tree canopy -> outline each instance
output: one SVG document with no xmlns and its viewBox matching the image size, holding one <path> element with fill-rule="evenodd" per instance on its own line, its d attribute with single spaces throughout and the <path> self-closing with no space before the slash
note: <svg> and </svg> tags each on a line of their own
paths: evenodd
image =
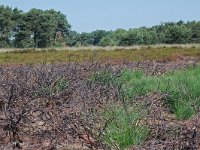
<svg viewBox="0 0 200 150">
<path fill-rule="evenodd" d="M 26 48 L 33 47 L 40 48 L 54 46 L 92 46 L 90 45 L 99 46 L 126 46 L 139 45 L 162 44 L 175 44 L 196 43 L 200 43 L 200 21 L 182 22 L 184 21 L 162 23 L 158 25 L 151 27 L 132 28 L 127 30 L 122 29 L 118 29 L 114 31 L 110 31 L 98 30 L 88 33 L 84 32 L 80 33 L 71 30 L 71 25 L 69 24 L 66 16 L 60 12 L 53 9 L 48 10 L 44 10 L 33 8 L 27 12 L 23 12 L 23 11 L 16 8 L 13 9 L 7 6 L 0 6 L 0 47 L 7 47 Z"/>
<path fill-rule="evenodd" d="M 16 8 L 14 9 L 8 7 L 2 6 L 0 6 L 0 47 L 6 47 L 11 46 L 23 48 L 28 47 L 45 47 L 52 46 L 58 42 L 65 42 L 65 38 L 68 36 L 71 26 L 68 22 L 65 15 L 60 12 L 56 11 L 52 9 L 48 10 L 32 9 L 27 12 L 24 12 Z"/>
<path fill-rule="evenodd" d="M 196 21 L 188 22 L 178 21 L 180 22 L 170 22 L 162 23 L 162 24 L 147 28 L 147 27 L 136 28 L 132 28 L 128 30 L 120 29 L 118 29 L 114 31 L 109 31 L 97 30 L 93 32 L 89 33 L 78 33 L 74 31 L 70 33 L 70 38 L 66 39 L 66 44 L 69 46 L 81 46 L 79 45 L 86 46 L 90 45 L 99 46 L 125 46 L 142 45 L 163 44 L 177 44 L 196 43 L 200 43 L 200 21 Z"/>
</svg>

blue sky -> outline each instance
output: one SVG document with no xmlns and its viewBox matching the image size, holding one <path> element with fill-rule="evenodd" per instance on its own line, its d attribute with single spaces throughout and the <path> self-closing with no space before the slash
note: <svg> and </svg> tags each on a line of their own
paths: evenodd
<svg viewBox="0 0 200 150">
<path fill-rule="evenodd" d="M 177 21 L 181 20 L 186 21 L 196 20 L 200 21 L 200 10 L 199 8 L 200 4 L 200 0 L 0 0 L 0 5 L 8 5 L 12 7 L 17 7 L 22 10 L 27 11 L 32 8 L 47 9 L 53 8 L 60 11 L 67 16 L 69 22 L 72 26 L 72 30 L 75 30 L 79 32 L 89 32 L 98 29 L 110 30 L 114 30 L 118 28 L 122 28 L 126 29 L 144 26 L 148 27 L 154 25 L 160 24 L 162 22 L 173 21 Z"/>
</svg>

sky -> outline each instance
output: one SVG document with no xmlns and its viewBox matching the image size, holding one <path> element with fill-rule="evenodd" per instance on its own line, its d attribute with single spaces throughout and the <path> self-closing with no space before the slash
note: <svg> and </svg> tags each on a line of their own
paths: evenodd
<svg viewBox="0 0 200 150">
<path fill-rule="evenodd" d="M 199 8 L 200 4 L 200 0 L 0 0 L 0 5 L 7 5 L 13 8 L 17 7 L 18 8 L 24 11 L 27 11 L 33 8 L 43 9 L 44 10 L 52 8 L 56 10 L 61 12 L 66 15 L 69 22 L 72 26 L 72 30 L 79 32 L 90 32 L 99 29 L 108 30 L 115 30 L 119 28 L 127 29 L 131 28 L 135 28 L 144 26 L 149 27 L 160 24 L 162 22 L 174 21 L 173 22 L 181 20 L 186 21 L 194 21 L 192 20 L 200 21 L 200 10 Z"/>
</svg>

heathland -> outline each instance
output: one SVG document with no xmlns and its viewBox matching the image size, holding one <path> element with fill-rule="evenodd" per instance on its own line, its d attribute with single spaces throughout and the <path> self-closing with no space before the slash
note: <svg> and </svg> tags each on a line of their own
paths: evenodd
<svg viewBox="0 0 200 150">
<path fill-rule="evenodd" d="M 199 90 L 200 82 L 200 74 L 199 59 L 200 50 L 198 45 L 158 45 L 156 46 L 114 47 L 99 47 L 51 49 L 5 49 L 0 54 L 0 134 L 0 148 L 5 149 L 21 148 L 24 149 L 56 149 L 60 150 L 71 149 L 175 149 L 198 149 L 200 138 L 199 122 L 200 94 Z"/>
</svg>

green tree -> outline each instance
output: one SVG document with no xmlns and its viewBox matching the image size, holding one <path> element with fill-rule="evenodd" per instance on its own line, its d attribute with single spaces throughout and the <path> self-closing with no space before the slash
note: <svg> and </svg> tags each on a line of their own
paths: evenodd
<svg viewBox="0 0 200 150">
<path fill-rule="evenodd" d="M 122 35 L 120 40 L 119 43 L 120 46 L 131 46 L 137 44 L 137 45 L 145 43 L 143 41 L 143 31 L 140 29 L 129 29 L 127 32 Z"/>
<path fill-rule="evenodd" d="M 88 33 L 84 32 L 80 34 L 78 38 L 78 43 L 82 46 L 84 46 L 93 45 L 94 41 L 94 39 L 91 33 Z"/>
<path fill-rule="evenodd" d="M 91 33 L 93 38 L 93 45 L 99 45 L 100 42 L 102 38 L 106 36 L 107 34 L 107 32 L 103 30 L 97 30 Z"/>
<path fill-rule="evenodd" d="M 196 22 L 197 21 L 193 21 L 191 22 L 187 22 L 187 25 L 186 23 L 187 28 L 191 29 L 192 34 L 191 37 L 190 41 L 188 42 L 195 43 L 200 43 L 200 21 Z"/>
<path fill-rule="evenodd" d="M 56 43 L 61 42 L 65 42 L 65 39 L 69 32 L 71 27 L 68 23 L 65 15 L 62 14 L 52 9 L 44 11 L 39 9 L 32 9 L 28 12 L 23 14 L 23 16 L 22 20 L 18 26 L 18 32 L 16 33 L 15 40 L 15 46 L 18 47 L 33 47 L 31 46 L 38 47 L 45 47 L 52 46 Z"/>
<path fill-rule="evenodd" d="M 114 39 L 109 36 L 104 36 L 106 37 L 103 37 L 99 43 L 99 45 L 104 47 L 107 46 L 115 46 L 115 41 L 113 40 Z"/>
<path fill-rule="evenodd" d="M 75 31 L 70 31 L 67 37 L 66 38 L 66 45 L 72 47 L 72 46 L 76 46 L 76 45 L 79 41 L 79 35 L 80 37 L 79 33 L 78 33 Z"/>
<path fill-rule="evenodd" d="M 176 24 L 172 26 L 170 25 L 169 27 L 168 25 L 165 31 L 166 37 L 166 43 L 171 44 L 179 44 L 188 43 L 189 39 L 190 39 L 192 34 L 191 29 L 188 29 L 186 26 L 182 25 L 178 25 Z"/>
<path fill-rule="evenodd" d="M 12 13 L 13 13 L 11 8 L 9 7 L 0 6 L 0 47 L 9 47 L 11 41 L 12 33 L 13 24 L 12 17 Z"/>
</svg>

